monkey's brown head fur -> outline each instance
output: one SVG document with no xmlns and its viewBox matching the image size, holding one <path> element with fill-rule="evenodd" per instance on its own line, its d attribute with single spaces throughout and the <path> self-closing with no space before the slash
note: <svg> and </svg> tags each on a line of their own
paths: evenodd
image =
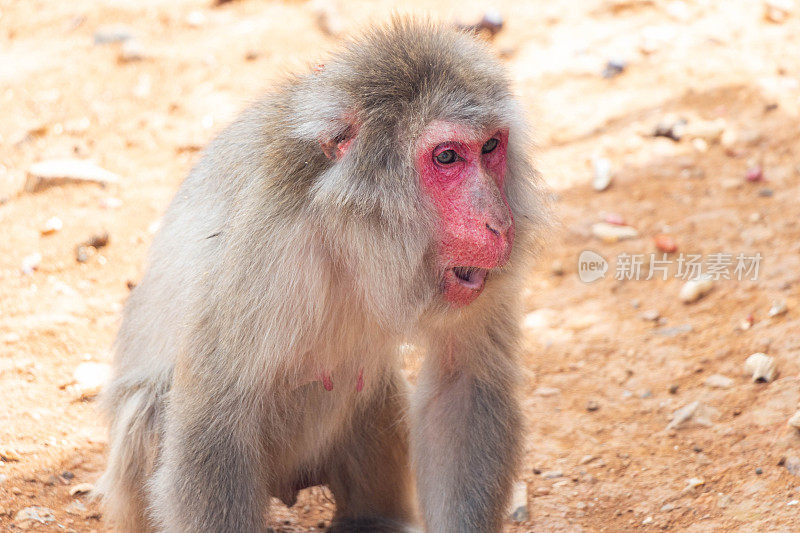
<svg viewBox="0 0 800 533">
<path fill-rule="evenodd" d="M 318 221 L 319 237 L 342 279 L 352 279 L 357 292 L 380 319 L 391 321 L 417 318 L 424 310 L 437 309 L 449 313 L 460 308 L 462 312 L 492 297 L 476 298 L 498 283 L 529 253 L 542 207 L 535 174 L 529 159 L 530 146 L 518 105 L 512 96 L 506 72 L 485 45 L 466 34 L 436 24 L 406 19 L 397 19 L 354 40 L 321 67 L 288 83 L 288 101 L 271 102 L 282 110 L 277 118 L 287 126 L 290 140 L 283 139 L 282 153 L 291 148 L 298 165 L 273 182 L 287 194 L 286 201 Z"/>
</svg>

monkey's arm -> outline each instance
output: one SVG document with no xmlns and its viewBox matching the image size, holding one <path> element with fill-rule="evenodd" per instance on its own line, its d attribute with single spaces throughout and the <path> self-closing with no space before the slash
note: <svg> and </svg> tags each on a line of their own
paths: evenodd
<svg viewBox="0 0 800 533">
<path fill-rule="evenodd" d="M 206 368 L 201 374 L 191 368 L 178 367 L 171 391 L 160 463 L 153 485 L 154 497 L 152 501 L 155 518 L 164 531 L 190 531 L 216 533 L 239 531 L 257 532 L 266 531 L 265 515 L 268 498 L 265 488 L 264 457 L 259 445 L 263 429 L 263 412 L 253 389 L 246 390 L 221 369 Z M 223 360 L 227 354 L 215 354 L 214 360 Z"/>
<path fill-rule="evenodd" d="M 434 345 L 425 362 L 416 393 L 414 410 L 412 450 L 416 471 L 420 502 L 427 529 L 430 533 L 459 532 L 499 532 L 505 515 L 513 479 L 520 456 L 522 424 L 520 411 L 515 393 L 515 364 L 516 324 L 506 318 L 505 323 L 496 322 L 487 325 L 479 337 L 453 335 Z"/>
</svg>

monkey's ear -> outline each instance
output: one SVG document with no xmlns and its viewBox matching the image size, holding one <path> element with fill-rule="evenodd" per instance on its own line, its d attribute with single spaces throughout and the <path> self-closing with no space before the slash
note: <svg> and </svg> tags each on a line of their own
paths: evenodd
<svg viewBox="0 0 800 533">
<path fill-rule="evenodd" d="M 353 122 L 347 125 L 346 129 L 337 135 L 331 138 L 320 140 L 319 142 L 322 149 L 327 158 L 333 161 L 339 160 L 346 155 L 356 137 L 358 128 Z"/>
<path fill-rule="evenodd" d="M 322 70 L 303 79 L 301 84 L 291 96 L 290 106 L 294 111 L 291 124 L 295 134 L 304 139 L 318 143 L 326 157 L 333 161 L 339 160 L 346 154 L 358 132 L 358 124 L 356 107 L 347 94 L 337 88 L 327 78 L 331 73 L 331 69 L 327 66 Z"/>
</svg>

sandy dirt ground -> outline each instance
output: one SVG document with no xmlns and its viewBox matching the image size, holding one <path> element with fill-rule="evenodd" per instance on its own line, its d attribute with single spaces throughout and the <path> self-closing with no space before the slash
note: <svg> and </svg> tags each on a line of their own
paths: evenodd
<svg viewBox="0 0 800 533">
<path fill-rule="evenodd" d="M 506 25 L 491 44 L 507 66 L 537 136 L 539 168 L 553 192 L 557 221 L 525 295 L 524 408 L 528 421 L 525 465 L 519 476 L 527 489 L 527 520 L 507 522 L 507 531 L 800 531 L 800 432 L 787 424 L 800 399 L 800 3 L 790 1 L 767 20 L 762 1 L 585 0 L 573 2 L 494 2 Z M 105 365 L 129 284 L 137 282 L 159 215 L 207 141 L 284 72 L 308 69 L 347 34 L 368 23 L 385 20 L 393 10 L 423 12 L 446 21 L 476 22 L 488 6 L 480 2 L 304 2 L 241 0 L 213 8 L 206 0 L 0 1 L 0 400 L 0 530 L 108 531 L 101 509 L 81 491 L 96 480 L 105 461 L 106 431 L 85 379 L 75 379 L 75 370 L 90 372 Z M 699 254 L 709 270 L 714 254 L 752 257 L 761 254 L 757 279 L 717 279 L 708 295 L 691 304 L 681 302 L 680 255 Z M 19 192 L 32 163 L 65 157 L 91 160 L 121 177 L 117 183 L 55 186 L 35 193 Z M 276 504 L 271 522 L 276 531 L 316 531 L 328 524 L 334 506 L 324 489 L 313 488 L 291 510 Z M 667 233 L 675 242 L 667 279 L 628 279 L 624 258 L 643 258 L 642 277 L 662 258 L 653 237 Z M 609 260 L 605 278 L 588 284 L 579 279 L 578 257 L 588 249 Z M 774 358 L 777 376 L 758 384 L 744 370 L 745 360 L 757 351 Z M 592 225 L 605 221 L 634 227 L 637 235 L 614 243 L 596 238 Z M 78 263 L 75 246 L 104 231 L 109 243 Z M 657 124 L 677 120 L 687 120 L 681 140 L 652 136 Z M 613 181 L 603 193 L 592 188 L 594 168 L 610 165 Z M 686 405 L 696 410 L 685 422 L 670 417 Z M 609 60 L 625 68 L 617 75 L 601 76 Z M 52 216 L 61 220 L 60 230 L 43 234 Z M 113 34 L 127 42 L 95 43 Z M 37 511 L 40 521 L 24 518 Z"/>
</svg>

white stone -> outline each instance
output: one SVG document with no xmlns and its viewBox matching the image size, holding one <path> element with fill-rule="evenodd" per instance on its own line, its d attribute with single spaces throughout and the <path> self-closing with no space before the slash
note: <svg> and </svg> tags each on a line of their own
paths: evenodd
<svg viewBox="0 0 800 533">
<path fill-rule="evenodd" d="M 60 218 L 56 217 L 50 217 L 45 223 L 41 231 L 42 235 L 48 235 L 60 231 L 63 227 L 63 223 Z"/>
<path fill-rule="evenodd" d="M 547 397 L 554 396 L 560 394 L 560 389 L 553 387 L 548 387 L 544 386 L 542 387 L 538 387 L 533 393 L 538 396 Z"/>
<path fill-rule="evenodd" d="M 707 377 L 705 381 L 705 385 L 712 388 L 728 389 L 734 385 L 734 380 L 726 376 L 719 374 L 714 374 Z"/>
<path fill-rule="evenodd" d="M 32 274 L 36 270 L 37 270 L 42 260 L 42 255 L 38 252 L 26 256 L 22 261 L 21 270 L 24 274 Z"/>
<path fill-rule="evenodd" d="M 86 399 L 96 396 L 100 391 L 103 386 L 109 379 L 111 372 L 110 366 L 108 364 L 92 362 L 85 362 L 78 365 L 73 373 L 73 378 L 76 384 L 70 389 L 82 398 Z"/>
<path fill-rule="evenodd" d="M 47 524 L 55 521 L 55 516 L 53 511 L 47 507 L 37 506 L 25 507 L 16 513 L 14 520 L 15 524 L 25 529 L 29 528 L 31 522 L 37 522 L 43 524 Z"/>
<path fill-rule="evenodd" d="M 691 303 L 698 300 L 710 292 L 714 284 L 712 278 L 707 276 L 702 277 L 687 281 L 682 287 L 679 294 L 680 300 L 685 303 Z"/>
<path fill-rule="evenodd" d="M 776 317 L 781 316 L 787 313 L 788 309 L 785 302 L 781 301 L 774 301 L 771 306 L 768 313 L 769 317 Z"/>
<path fill-rule="evenodd" d="M 89 493 L 94 490 L 94 486 L 89 483 L 80 483 L 75 485 L 70 489 L 69 494 L 72 496 Z"/>
<path fill-rule="evenodd" d="M 90 160 L 70 159 L 52 159 L 32 164 L 28 171 L 28 176 L 25 186 L 25 192 L 37 192 L 53 186 L 76 183 L 94 183 L 103 186 L 110 183 L 117 183 L 121 179 L 118 175 L 100 167 Z"/>
<path fill-rule="evenodd" d="M 528 499 L 527 489 L 527 485 L 524 481 L 520 481 L 513 484 L 510 511 L 510 516 L 513 521 L 520 522 L 528 520 L 529 514 L 527 503 Z"/>
<path fill-rule="evenodd" d="M 668 430 L 677 428 L 690 420 L 692 420 L 699 425 L 709 427 L 713 425 L 711 419 L 715 415 L 715 410 L 698 401 L 695 401 L 677 410 L 673 413 L 671 422 L 667 426 Z"/>
<path fill-rule="evenodd" d="M 611 183 L 613 175 L 611 161 L 606 158 L 598 157 L 593 159 L 593 167 L 594 173 L 592 183 L 593 189 L 599 192 L 606 190 Z"/>
<path fill-rule="evenodd" d="M 639 234 L 637 230 L 631 226 L 610 224 L 605 222 L 600 222 L 592 225 L 591 231 L 594 236 L 604 241 L 604 242 L 613 243 L 622 240 L 639 237 Z"/>
<path fill-rule="evenodd" d="M 773 357 L 768 356 L 764 353 L 758 352 L 749 356 L 745 362 L 744 368 L 746 373 L 751 375 L 754 382 L 769 382 L 774 379 L 776 372 L 776 365 Z"/>
</svg>

